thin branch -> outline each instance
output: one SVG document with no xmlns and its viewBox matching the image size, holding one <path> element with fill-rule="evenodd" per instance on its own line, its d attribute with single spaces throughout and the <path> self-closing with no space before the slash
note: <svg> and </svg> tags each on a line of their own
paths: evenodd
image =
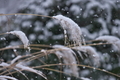
<svg viewBox="0 0 120 80">
<path fill-rule="evenodd" d="M 101 41 L 103 40 L 91 40 L 87 41 L 84 42 L 92 42 Z"/>
<path fill-rule="evenodd" d="M 70 75 L 62 71 L 49 68 L 41 68 L 44 69 L 56 72 L 61 73 L 67 74 L 67 75 L 75 77 L 77 76 Z M 77 77 L 77 78 L 81 79 L 78 77 Z"/>
<path fill-rule="evenodd" d="M 77 64 L 46 64 L 48 65 L 44 65 L 32 67 L 33 68 L 40 68 L 44 67 L 42 68 L 46 67 L 55 66 L 68 65 L 76 65 L 77 66 L 89 68 L 101 71 L 112 75 L 120 78 L 120 75 L 118 75 L 116 74 L 103 69 L 98 68 L 85 65 Z"/>
<path fill-rule="evenodd" d="M 110 45 L 112 43 L 95 43 L 91 44 L 84 45 L 87 46 L 91 46 L 102 45 Z"/>
<path fill-rule="evenodd" d="M 45 44 L 40 45 L 42 44 L 31 44 L 28 46 L 32 47 L 30 46 L 42 47 L 47 47 L 52 48 L 52 46 L 48 45 L 43 45 Z"/>
<path fill-rule="evenodd" d="M 0 14 L 0 16 L 13 15 L 27 15 L 38 16 L 51 18 L 56 19 L 50 16 L 41 15 L 37 14 L 32 14 L 20 13 L 12 13 L 10 14 Z"/>
<path fill-rule="evenodd" d="M 4 35 L 9 33 L 0 33 L 0 35 Z"/>
</svg>

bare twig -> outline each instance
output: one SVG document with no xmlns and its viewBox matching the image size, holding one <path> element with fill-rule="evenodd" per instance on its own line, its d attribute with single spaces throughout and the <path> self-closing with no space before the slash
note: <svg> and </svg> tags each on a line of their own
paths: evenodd
<svg viewBox="0 0 120 80">
<path fill-rule="evenodd" d="M 32 14 L 20 13 L 12 13 L 10 14 L 0 14 L 0 16 L 4 16 L 11 15 L 27 15 L 38 16 L 51 18 L 56 19 L 50 16 L 41 15 L 37 14 Z"/>
</svg>

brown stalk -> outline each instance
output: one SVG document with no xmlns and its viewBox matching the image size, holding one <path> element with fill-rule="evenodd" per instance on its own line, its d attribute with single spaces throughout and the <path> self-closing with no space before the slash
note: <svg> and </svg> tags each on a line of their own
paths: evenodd
<svg viewBox="0 0 120 80">
<path fill-rule="evenodd" d="M 29 15 L 38 16 L 51 18 L 56 19 L 50 16 L 41 15 L 37 14 L 32 14 L 20 13 L 12 13 L 10 14 L 0 14 L 0 16 L 4 16 L 11 15 Z"/>
</svg>

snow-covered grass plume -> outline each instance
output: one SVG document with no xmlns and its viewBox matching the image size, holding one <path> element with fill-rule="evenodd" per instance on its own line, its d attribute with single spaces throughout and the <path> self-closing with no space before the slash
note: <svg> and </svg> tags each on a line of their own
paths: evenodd
<svg viewBox="0 0 120 80">
<path fill-rule="evenodd" d="M 120 39 L 114 36 L 109 36 L 105 35 L 107 36 L 101 36 L 97 38 L 96 39 L 96 40 L 107 41 L 109 43 L 113 43 L 120 40 Z"/>
<path fill-rule="evenodd" d="M 28 48 L 29 42 L 29 41 L 27 37 L 24 32 L 20 31 L 9 31 L 11 32 L 7 32 L 7 34 L 11 34 L 15 35 L 21 40 L 24 45 L 24 48 Z"/>
<path fill-rule="evenodd" d="M 41 71 L 31 68 L 27 66 L 22 65 L 22 63 L 20 63 L 16 65 L 16 68 L 21 69 L 25 71 L 27 71 L 35 73 L 41 76 L 46 80 L 47 80 L 47 78 Z"/>
<path fill-rule="evenodd" d="M 0 75 L 0 80 L 10 80 L 8 79 L 13 80 L 19 80 L 13 77 L 2 75 Z"/>
<path fill-rule="evenodd" d="M 47 80 L 47 77 L 39 70 L 34 69 L 30 67 L 26 66 L 23 65 L 22 62 L 17 63 L 15 66 L 11 67 L 11 65 L 12 65 L 16 62 L 15 61 L 20 59 L 22 57 L 20 56 L 17 57 L 12 60 L 10 64 L 8 63 L 2 62 L 0 65 L 0 67 L 4 67 L 2 68 L 6 67 L 10 67 L 12 68 L 11 69 L 19 71 L 19 72 L 25 76 L 24 73 L 23 74 L 20 70 L 24 71 L 28 71 L 34 73 L 35 73 L 41 76 L 46 80 Z M 12 77 L 9 77 L 9 79 L 12 79 Z M 18 79 L 14 79 L 12 80 L 16 80 Z M 1 75 L 2 79 L 3 77 Z M 6 76 L 6 78 L 7 78 L 7 77 Z M 0 79 L 1 80 L 1 78 Z"/>
<path fill-rule="evenodd" d="M 57 50 L 55 53 L 59 59 L 62 58 L 64 63 L 66 64 L 66 68 L 64 70 L 65 73 L 76 76 L 77 78 L 79 76 L 78 71 L 78 69 L 76 65 L 77 63 L 74 55 L 75 55 L 74 51 L 71 49 L 61 45 L 54 45 L 53 48 L 58 49 L 59 49 L 61 50 Z M 67 64 L 68 64 L 68 65 L 67 66 Z M 69 65 L 70 64 L 72 65 Z"/>
<path fill-rule="evenodd" d="M 74 44 L 81 46 L 82 45 L 83 37 L 82 32 L 79 26 L 71 19 L 62 15 L 56 15 L 58 16 L 53 16 L 53 18 L 57 19 L 60 23 L 63 29 L 65 30 L 63 31 L 67 33 L 70 40 L 74 42 Z"/>
<path fill-rule="evenodd" d="M 84 46 L 80 47 L 74 47 L 72 48 L 78 51 L 81 51 L 88 54 L 88 55 L 92 61 L 93 65 L 97 67 L 100 66 L 100 56 L 99 55 L 93 47 L 89 46 Z"/>
<path fill-rule="evenodd" d="M 112 44 L 112 48 L 116 51 L 118 51 L 120 54 L 120 39 L 114 36 L 101 36 L 95 39 L 97 40 L 106 41 L 108 43 Z"/>
</svg>

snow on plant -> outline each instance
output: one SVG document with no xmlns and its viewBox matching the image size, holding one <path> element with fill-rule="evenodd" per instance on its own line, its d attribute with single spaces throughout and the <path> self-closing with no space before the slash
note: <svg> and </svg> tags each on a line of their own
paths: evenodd
<svg viewBox="0 0 120 80">
<path fill-rule="evenodd" d="M 39 70 L 34 69 L 27 66 L 25 66 L 24 67 L 23 62 L 20 62 L 16 64 L 15 61 L 19 60 L 22 56 L 17 56 L 16 58 L 12 60 L 10 64 L 8 63 L 2 62 L 0 65 L 0 67 L 4 67 L 2 68 L 6 67 L 7 68 L 8 67 L 9 69 L 9 67 L 19 72 L 25 76 L 26 77 L 24 73 L 21 72 L 21 69 L 23 71 L 27 71 L 35 73 L 41 76 L 45 79 L 47 80 L 47 77 Z M 12 66 L 10 65 L 14 65 L 15 62 L 15 66 L 10 67 Z M 0 77 L 1 80 L 3 77 Z M 12 79 L 12 77 L 8 78 L 11 79 Z M 14 79 L 12 80 L 16 80 L 18 79 Z M 7 78 L 7 77 L 6 76 L 6 78 Z"/>
<path fill-rule="evenodd" d="M 11 61 L 11 64 L 15 63 L 15 61 L 16 61 L 22 57 L 23 56 L 18 55 L 16 58 Z"/>
<path fill-rule="evenodd" d="M 91 79 L 87 78 L 81 77 L 82 80 L 89 80 Z"/>
<path fill-rule="evenodd" d="M 29 42 L 29 41 L 24 32 L 20 31 L 9 31 L 11 32 L 7 32 L 7 34 L 12 34 L 17 36 L 22 42 L 24 44 L 24 48 L 28 48 Z"/>
<path fill-rule="evenodd" d="M 106 35 L 107 36 L 101 36 L 95 39 L 98 40 L 105 41 L 109 43 L 113 43 L 120 40 L 120 39 L 114 36 L 110 36 Z"/>
<path fill-rule="evenodd" d="M 95 50 L 93 47 L 89 46 L 84 46 L 80 47 L 74 47 L 72 48 L 78 51 L 81 51 L 89 55 L 89 56 L 92 60 L 94 62 L 92 62 L 94 66 L 98 67 L 99 65 L 100 67 L 100 59 L 99 55 Z"/>
<path fill-rule="evenodd" d="M 47 80 L 47 78 L 41 71 L 37 70 L 34 69 L 27 66 L 22 65 L 22 63 L 20 63 L 16 65 L 16 68 L 20 69 L 31 72 L 35 73 L 41 76 L 45 79 Z"/>
<path fill-rule="evenodd" d="M 10 64 L 3 62 L 0 64 L 1 67 L 6 67 L 10 66 Z"/>
<path fill-rule="evenodd" d="M 62 58 L 67 67 L 64 69 L 65 73 L 76 76 L 77 77 L 79 77 L 77 65 L 76 67 L 76 63 L 77 64 L 74 54 L 75 56 L 75 52 L 69 48 L 66 47 L 61 45 L 54 45 L 53 48 L 57 49 L 61 49 L 55 52 L 55 53 L 60 60 Z M 68 65 L 67 66 L 67 64 L 68 64 Z M 70 66 L 70 64 L 71 64 L 71 65 Z"/>
<path fill-rule="evenodd" d="M 14 80 L 19 80 L 13 77 L 2 75 L 0 75 L 0 80 L 9 80 L 7 79 Z"/>
<path fill-rule="evenodd" d="M 64 29 L 65 39 L 67 37 L 66 34 L 68 34 L 69 39 L 73 41 L 74 43 L 75 44 L 81 46 L 83 41 L 84 41 L 83 37 L 82 32 L 79 26 L 71 19 L 62 15 L 55 15 L 57 16 L 53 16 L 53 18 L 57 19 L 60 23 L 63 29 Z"/>
<path fill-rule="evenodd" d="M 114 36 L 101 36 L 95 39 L 97 40 L 106 41 L 108 43 L 112 44 L 113 45 L 112 48 L 120 53 L 120 39 Z"/>
<path fill-rule="evenodd" d="M 117 41 L 114 43 L 112 48 L 120 53 L 120 40 L 118 41 Z"/>
</svg>

